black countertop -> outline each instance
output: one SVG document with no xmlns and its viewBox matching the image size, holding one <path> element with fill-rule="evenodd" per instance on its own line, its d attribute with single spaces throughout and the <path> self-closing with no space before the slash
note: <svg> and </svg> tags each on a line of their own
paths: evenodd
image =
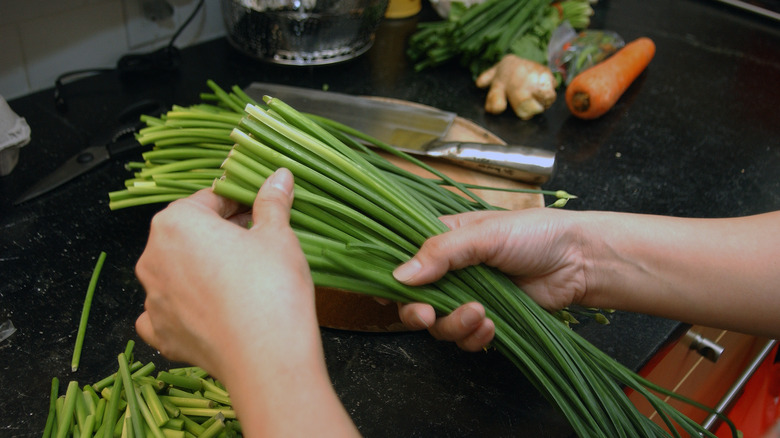
<svg viewBox="0 0 780 438">
<path fill-rule="evenodd" d="M 435 106 L 473 120 L 506 140 L 558 151 L 558 172 L 544 188 L 565 189 L 581 197 L 566 208 L 609 210 L 696 217 L 738 216 L 776 210 L 780 201 L 780 24 L 708 0 L 599 1 L 592 27 L 617 31 L 627 40 L 646 35 L 655 41 L 658 51 L 648 70 L 635 82 L 612 111 L 596 121 L 582 121 L 570 116 L 561 96 L 545 114 L 525 123 L 508 113 L 497 117 L 483 113 L 484 92 L 474 87 L 468 73 L 454 64 L 414 74 L 403 54 L 405 40 L 418 21 L 433 16 L 427 7 L 419 18 L 383 22 L 373 48 L 361 57 L 335 66 L 289 67 L 258 62 L 235 52 L 223 38 L 183 50 L 181 71 L 151 78 L 121 78 L 113 72 L 85 78 L 66 86 L 67 112 L 55 109 L 51 89 L 13 100 L 9 104 L 32 126 L 33 141 L 21 151 L 20 163 L 11 175 L 0 178 L 0 322 L 10 319 L 19 331 L 0 344 L 0 437 L 39 437 L 45 422 L 51 377 L 89 384 L 116 370 L 116 356 L 130 339 L 137 340 L 136 356 L 163 369 L 172 366 L 137 338 L 133 324 L 143 305 L 144 294 L 132 271 L 145 243 L 149 221 L 160 205 L 109 212 L 106 192 L 119 189 L 128 175 L 121 162 L 112 162 L 32 202 L 13 207 L 11 200 L 102 131 L 115 127 L 119 109 L 146 97 L 183 105 L 195 103 L 209 78 L 224 86 L 245 86 L 254 81 L 275 82 L 355 94 L 394 97 Z M 434 341 L 426 333 L 366 334 L 323 329 L 322 338 L 335 388 L 364 436 L 570 436 L 565 420 L 541 398 L 515 368 L 495 352 L 467 354 L 448 343 Z M 584 323 L 576 330 L 621 362 L 637 370 L 681 329 L 678 322 L 619 312 L 608 327 Z M 92 309 L 80 370 L 70 373 L 70 359 L 84 296 L 99 251 L 108 253 Z"/>
</svg>

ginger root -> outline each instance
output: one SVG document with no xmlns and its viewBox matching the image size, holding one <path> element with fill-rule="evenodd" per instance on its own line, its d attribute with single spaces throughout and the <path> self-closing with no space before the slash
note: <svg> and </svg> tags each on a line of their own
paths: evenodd
<svg viewBox="0 0 780 438">
<path fill-rule="evenodd" d="M 497 64 L 480 74 L 476 81 L 476 85 L 480 88 L 490 87 L 486 98 L 485 107 L 486 111 L 493 114 L 500 114 L 506 110 L 508 101 L 517 116 L 523 120 L 527 120 L 549 108 L 556 99 L 556 82 L 549 68 L 536 62 L 521 58 L 512 54 L 507 54 Z"/>
</svg>

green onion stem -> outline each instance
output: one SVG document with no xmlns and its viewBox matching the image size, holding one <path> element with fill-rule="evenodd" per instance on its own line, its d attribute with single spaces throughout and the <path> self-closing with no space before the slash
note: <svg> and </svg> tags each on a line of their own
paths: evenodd
<svg viewBox="0 0 780 438">
<path fill-rule="evenodd" d="M 54 426 L 56 419 L 56 402 L 58 397 L 59 389 L 59 381 L 55 376 L 51 381 L 50 400 L 48 414 L 42 438 L 50 438 L 52 435 L 52 430 Z"/>
<path fill-rule="evenodd" d="M 74 372 L 78 369 L 89 315 L 92 301 L 96 287 L 106 256 L 106 252 L 101 252 L 99 256 L 88 287 L 85 300 L 83 304 L 77 335 L 76 341 L 72 357 L 71 366 L 72 371 Z"/>
<path fill-rule="evenodd" d="M 214 418 L 215 421 L 199 435 L 199 438 L 213 438 L 218 436 L 222 432 L 225 427 L 225 419 L 227 416 L 222 412 L 218 412 Z"/>
<path fill-rule="evenodd" d="M 160 399 L 152 386 L 148 384 L 145 384 L 140 387 L 140 392 L 143 399 L 148 407 L 155 424 L 159 427 L 165 424 L 169 419 Z"/>
<path fill-rule="evenodd" d="M 180 388 L 187 389 L 194 391 L 199 391 L 203 387 L 199 379 L 187 376 L 171 374 L 171 373 L 166 371 L 162 371 L 158 373 L 157 379 L 169 384 Z"/>
<path fill-rule="evenodd" d="M 186 416 L 193 417 L 213 417 L 218 414 L 222 414 L 225 418 L 232 419 L 236 419 L 236 414 L 233 409 L 225 408 L 201 408 L 181 407 L 181 413 Z"/>
<path fill-rule="evenodd" d="M 62 414 L 58 416 L 59 420 L 57 428 L 57 438 L 65 438 L 72 426 L 76 406 L 77 398 L 80 394 L 78 382 L 76 381 L 70 381 L 67 387 L 63 406 L 62 410 Z"/>
<path fill-rule="evenodd" d="M 126 399 L 133 431 L 133 436 L 139 437 L 143 436 L 143 419 L 140 412 L 139 403 L 130 372 L 127 358 L 124 352 L 118 355 L 119 371 L 125 390 L 124 393 Z M 119 394 L 114 394 L 114 396 L 119 397 Z"/>
<path fill-rule="evenodd" d="M 143 421 L 141 427 L 143 428 L 141 433 L 135 433 L 136 436 L 147 438 L 150 435 L 156 438 L 166 438 L 160 427 L 158 421 L 148 403 L 144 403 L 143 395 L 138 387 L 134 387 L 133 390 L 135 397 L 138 401 L 138 409 Z M 167 415 L 163 410 L 163 414 L 166 415 L 166 422 L 167 420 Z"/>
</svg>

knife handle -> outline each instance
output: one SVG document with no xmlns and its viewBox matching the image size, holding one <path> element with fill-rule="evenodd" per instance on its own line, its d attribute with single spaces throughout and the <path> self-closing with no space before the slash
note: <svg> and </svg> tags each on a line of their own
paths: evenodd
<svg viewBox="0 0 780 438">
<path fill-rule="evenodd" d="M 465 142 L 439 142 L 426 149 L 426 155 L 446 159 L 465 167 L 511 179 L 534 184 L 542 184 L 550 178 L 555 168 L 555 153 L 547 150 L 517 145 L 508 145 Z"/>
<path fill-rule="evenodd" d="M 134 137 L 124 137 L 113 143 L 108 144 L 107 146 L 109 154 L 112 158 L 124 159 L 129 157 L 133 154 L 142 149 L 142 147 Z"/>
</svg>

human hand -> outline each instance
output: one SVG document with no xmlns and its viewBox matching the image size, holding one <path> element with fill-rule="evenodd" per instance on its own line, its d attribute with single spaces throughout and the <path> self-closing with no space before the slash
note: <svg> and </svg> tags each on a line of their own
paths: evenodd
<svg viewBox="0 0 780 438">
<path fill-rule="evenodd" d="M 571 218 L 573 213 L 555 209 L 532 209 L 508 212 L 477 212 L 441 217 L 442 221 L 452 230 L 428 239 L 413 258 L 395 270 L 394 275 L 397 280 L 410 285 L 427 284 L 440 278 L 448 271 L 482 263 L 498 268 L 538 303 L 549 310 L 557 310 L 574 303 L 584 304 L 587 286 L 584 268 L 585 260 L 577 230 Z M 453 341 L 466 351 L 476 351 L 486 346 L 493 338 L 495 327 L 485 316 L 484 308 L 478 303 L 465 304 L 446 317 L 437 318 L 432 306 L 420 303 L 402 305 L 398 313 L 403 323 L 413 329 L 427 328 L 436 339 Z"/>
<path fill-rule="evenodd" d="M 216 376 L 230 374 L 226 364 L 244 359 L 250 363 L 264 355 L 287 357 L 317 357 L 320 348 L 312 282 L 307 264 L 296 237 L 289 225 L 289 211 L 292 201 L 292 175 L 284 169 L 271 176 L 260 190 L 252 211 L 253 227 L 246 229 L 246 218 L 238 204 L 214 194 L 209 188 L 175 202 L 153 218 L 147 246 L 137 264 L 136 273 L 147 293 L 144 312 L 137 320 L 136 327 L 140 336 L 170 359 L 199 365 Z"/>
</svg>

